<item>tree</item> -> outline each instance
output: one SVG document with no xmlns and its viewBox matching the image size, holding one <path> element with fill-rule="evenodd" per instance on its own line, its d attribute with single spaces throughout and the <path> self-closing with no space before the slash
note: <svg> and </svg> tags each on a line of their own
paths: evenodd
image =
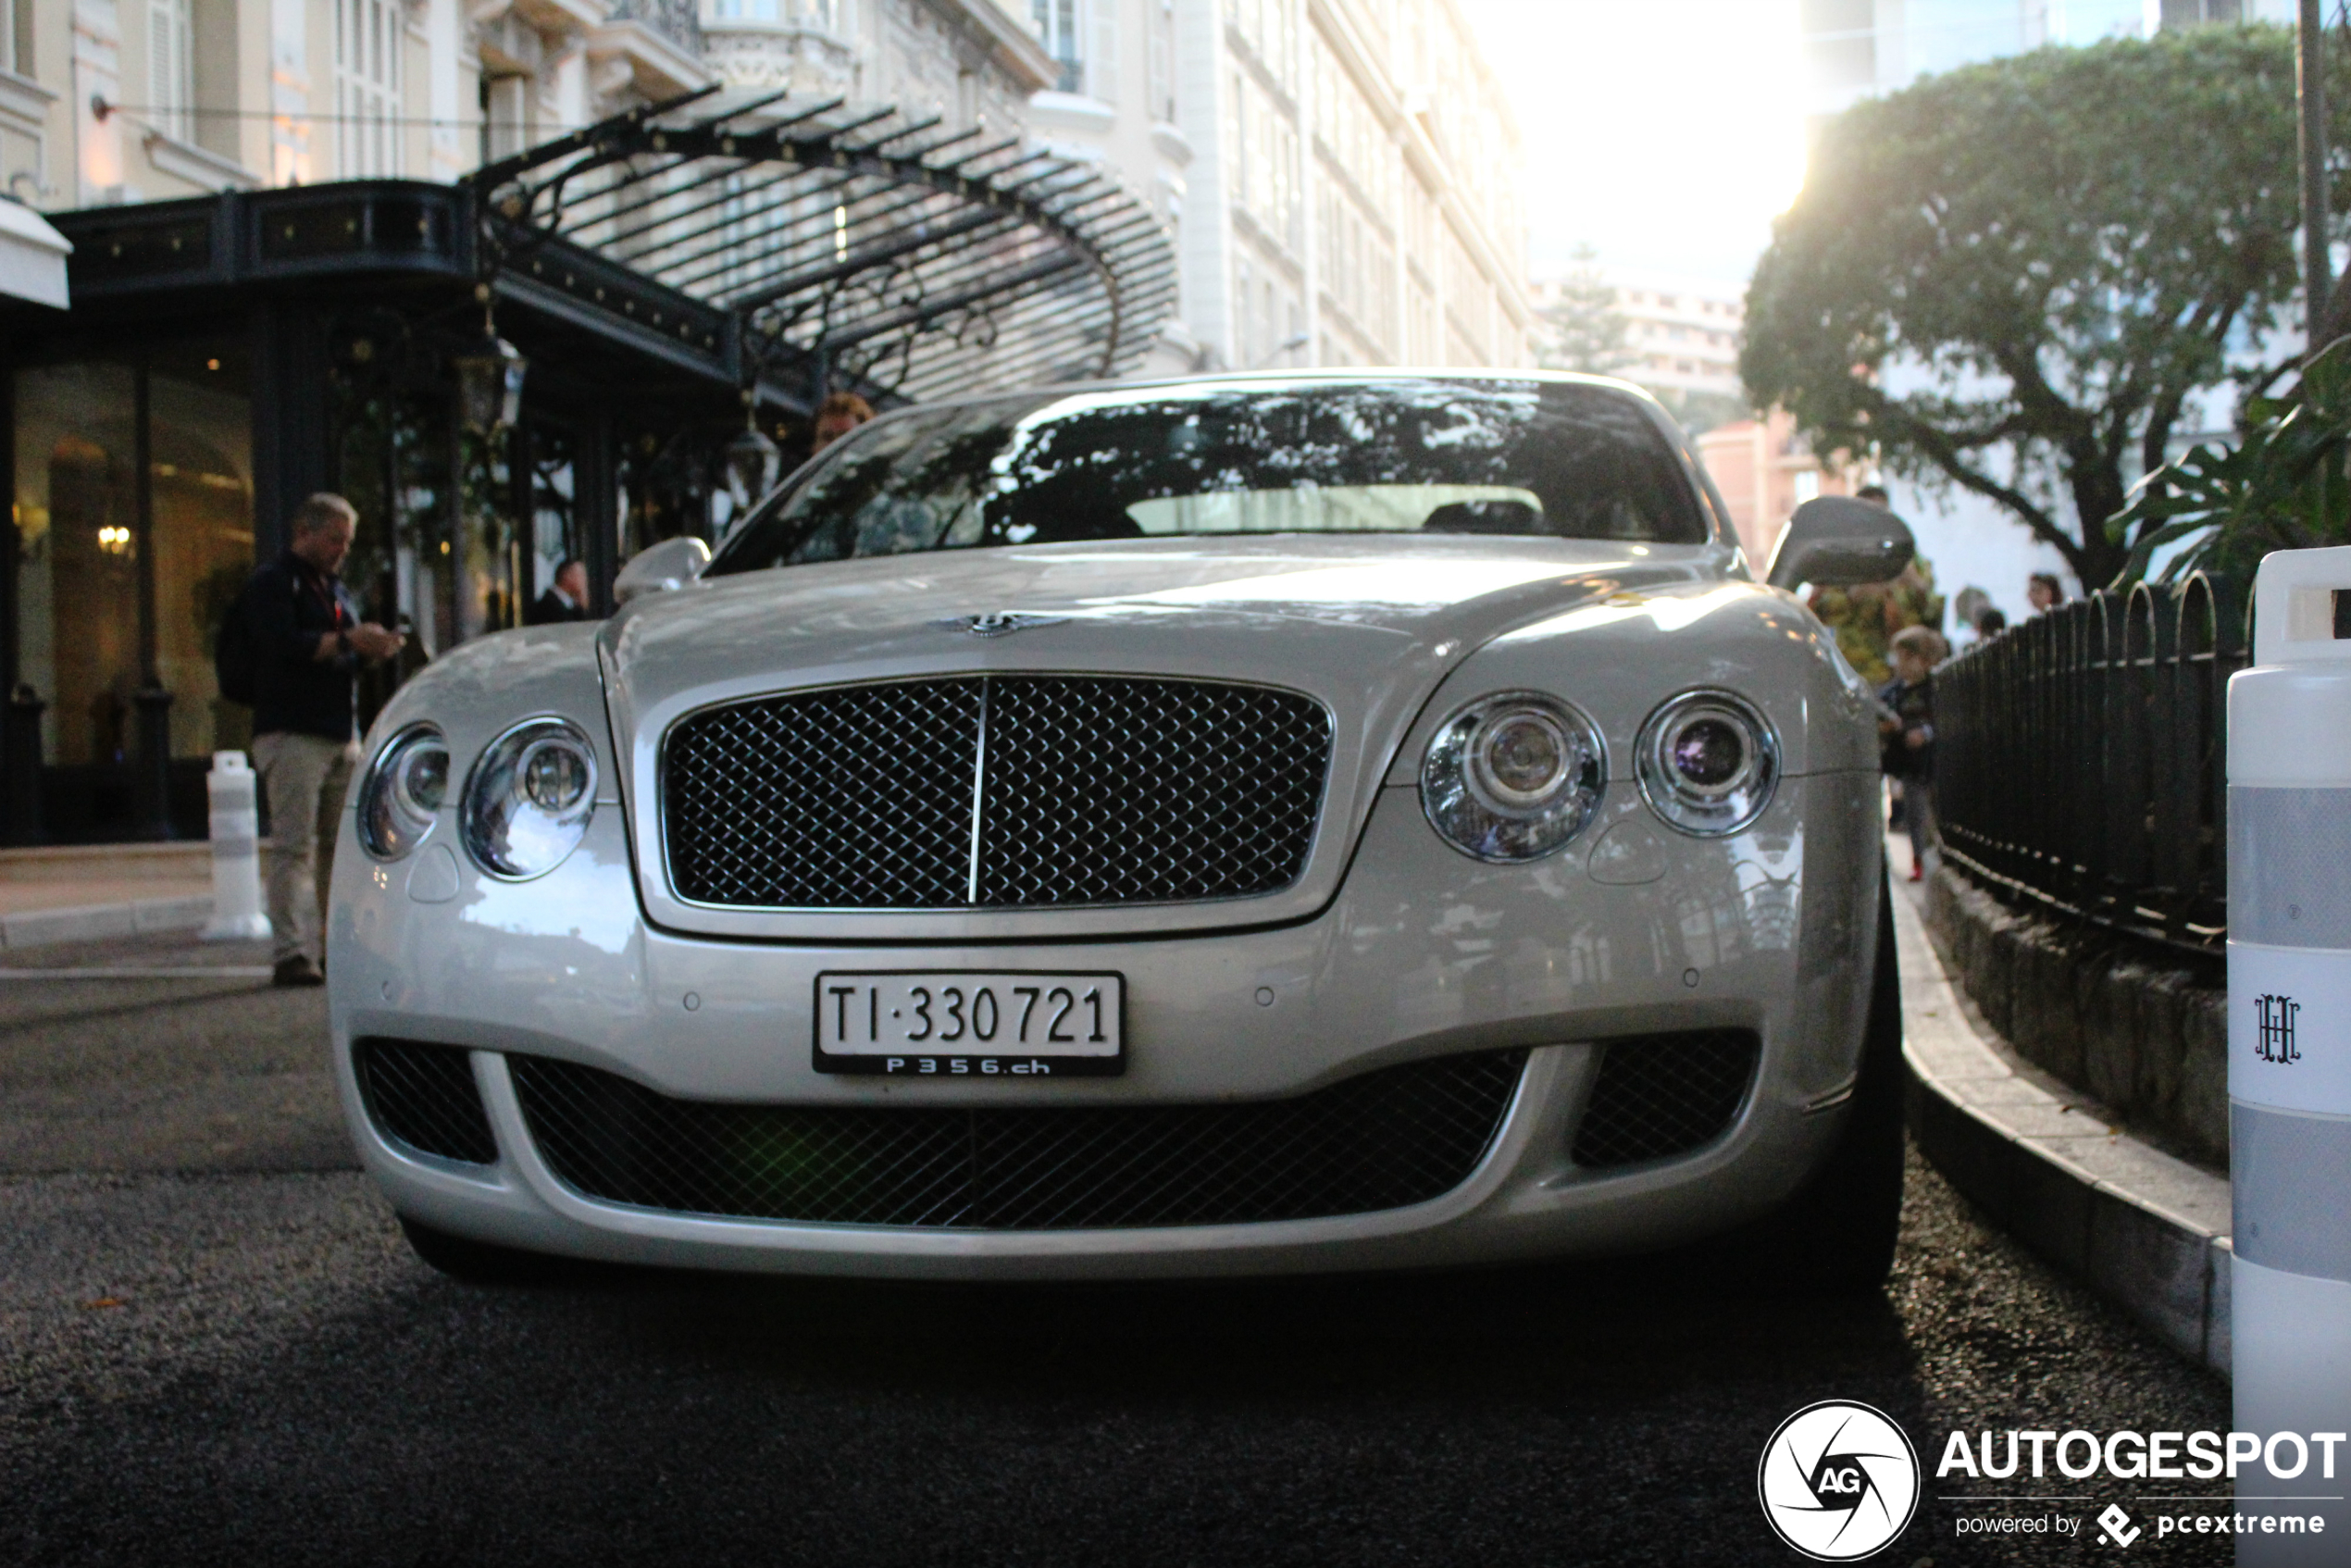
<svg viewBox="0 0 2351 1568">
<path fill-rule="evenodd" d="M 2152 475 L 2128 508 L 2108 521 L 2108 533 L 2136 541 L 2126 577 L 2142 577 L 2155 550 L 2180 541 L 2189 543 L 2166 567 L 2165 578 L 2175 580 L 2198 568 L 2250 579 L 2263 555 L 2272 550 L 2338 546 L 2351 541 L 2351 339 L 2339 337 L 2308 363 L 2296 385 L 2283 398 L 2248 400 L 2236 443 L 2225 448 L 2201 443 Z"/>
<path fill-rule="evenodd" d="M 2294 43 L 2283 28 L 2211 27 L 2033 53 L 1964 68 L 1847 111 L 1823 131 L 1804 193 L 1780 220 L 1751 286 L 1741 371 L 1757 404 L 1787 405 L 1817 451 L 1875 449 L 1885 468 L 1989 496 L 2060 553 L 2085 584 L 2113 580 L 2158 519 L 2142 517 L 2111 535 L 2104 524 L 2124 507 L 2133 478 L 2162 467 L 2175 430 L 2194 428 L 2198 395 L 2233 380 L 2265 386 L 2278 371 L 2242 363 L 2299 313 L 2294 231 L 2298 219 Z M 2329 59 L 2330 103 L 2351 104 L 2351 56 L 2334 38 Z M 2079 523 L 2068 524 L 2053 492 L 2062 489 Z"/>
<path fill-rule="evenodd" d="M 1629 322 L 1616 308 L 1616 292 L 1597 268 L 1597 250 L 1587 243 L 1578 245 L 1572 254 L 1573 269 L 1561 280 L 1559 301 L 1541 312 L 1549 332 L 1539 357 L 1544 367 L 1609 375 L 1631 363 L 1635 357 L 1629 344 Z"/>
</svg>

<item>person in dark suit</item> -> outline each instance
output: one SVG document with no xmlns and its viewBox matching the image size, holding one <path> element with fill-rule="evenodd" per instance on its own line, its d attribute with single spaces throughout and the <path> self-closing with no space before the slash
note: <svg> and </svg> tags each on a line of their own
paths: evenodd
<svg viewBox="0 0 2351 1568">
<path fill-rule="evenodd" d="M 577 559 L 565 559 L 557 568 L 551 587 L 538 598 L 526 616 L 526 624 L 532 626 L 580 621 L 587 618 L 587 580 L 584 564 Z"/>
</svg>

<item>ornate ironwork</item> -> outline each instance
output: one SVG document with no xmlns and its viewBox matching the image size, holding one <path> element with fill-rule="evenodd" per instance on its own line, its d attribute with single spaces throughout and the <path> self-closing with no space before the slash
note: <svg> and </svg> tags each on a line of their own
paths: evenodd
<svg viewBox="0 0 2351 1568">
<path fill-rule="evenodd" d="M 2141 584 L 2123 595 L 2103 591 L 2015 627 L 1934 672 L 1936 746 L 1934 815 L 1944 853 L 1980 878 L 2094 922 L 2199 952 L 2219 952 L 2226 938 L 2226 685 L 2249 660 L 2249 611 L 2244 586 L 2196 574 L 2177 591 Z"/>
<path fill-rule="evenodd" d="M 623 268 L 675 294 L 677 305 L 635 325 L 698 350 L 715 343 L 720 316 L 744 375 L 801 373 L 824 385 L 853 385 L 918 400 L 952 392 L 1118 375 L 1137 364 L 1175 305 L 1175 258 L 1164 228 L 1149 207 L 1095 166 L 886 108 L 797 94 L 712 89 L 619 116 L 479 170 L 466 180 L 478 194 L 486 263 L 576 293 L 600 268 Z"/>
</svg>

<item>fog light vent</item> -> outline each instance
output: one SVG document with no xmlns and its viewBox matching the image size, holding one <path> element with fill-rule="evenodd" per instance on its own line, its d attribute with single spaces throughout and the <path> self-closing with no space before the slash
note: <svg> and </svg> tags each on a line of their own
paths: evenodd
<svg viewBox="0 0 2351 1568">
<path fill-rule="evenodd" d="M 1624 1038 L 1606 1042 L 1598 1076 L 1576 1132 L 1571 1154 L 1576 1164 L 1588 1167 L 1620 1166 L 1692 1153 L 1728 1131 L 1746 1099 L 1760 1059 L 1760 1039 L 1748 1030 L 1719 1030 Z"/>
<path fill-rule="evenodd" d="M 373 1125 L 388 1138 L 424 1153 L 452 1160 L 486 1164 L 495 1161 L 498 1148 L 481 1101 L 466 1049 L 393 1039 L 369 1038 L 355 1042 L 355 1068 L 365 1105 Z"/>
</svg>

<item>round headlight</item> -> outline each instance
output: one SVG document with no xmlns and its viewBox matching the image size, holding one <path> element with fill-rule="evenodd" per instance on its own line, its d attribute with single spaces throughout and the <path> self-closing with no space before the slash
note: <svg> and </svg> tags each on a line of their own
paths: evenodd
<svg viewBox="0 0 2351 1568">
<path fill-rule="evenodd" d="M 1598 805 L 1606 782 L 1605 754 L 1598 729 L 1574 708 L 1539 692 L 1515 691 L 1493 694 L 1469 705 L 1440 725 L 1423 763 L 1420 790 L 1425 815 L 1437 831 L 1458 849 L 1481 860 L 1523 863 L 1551 853 L 1568 843 L 1588 822 Z"/>
<path fill-rule="evenodd" d="M 442 734 L 429 725 L 417 725 L 401 731 L 382 749 L 362 785 L 358 809 L 358 832 L 363 848 L 375 858 L 391 862 L 408 854 L 429 835 L 446 797 L 450 754 Z"/>
<path fill-rule="evenodd" d="M 1696 836 L 1720 838 L 1750 826 L 1767 807 L 1778 778 L 1779 755 L 1775 735 L 1759 710 L 1742 699 L 1723 691 L 1700 691 L 1684 693 L 1661 705 L 1647 720 L 1636 742 L 1636 770 L 1641 792 L 1652 809 L 1673 828 Z"/>
<path fill-rule="evenodd" d="M 466 783 L 463 818 L 464 838 L 469 855 L 488 873 L 509 880 L 541 876 L 562 863 L 583 838 L 594 808 L 595 762 L 591 742 L 578 726 L 553 717 L 529 720 L 503 734 L 487 748 L 474 766 Z"/>
</svg>

